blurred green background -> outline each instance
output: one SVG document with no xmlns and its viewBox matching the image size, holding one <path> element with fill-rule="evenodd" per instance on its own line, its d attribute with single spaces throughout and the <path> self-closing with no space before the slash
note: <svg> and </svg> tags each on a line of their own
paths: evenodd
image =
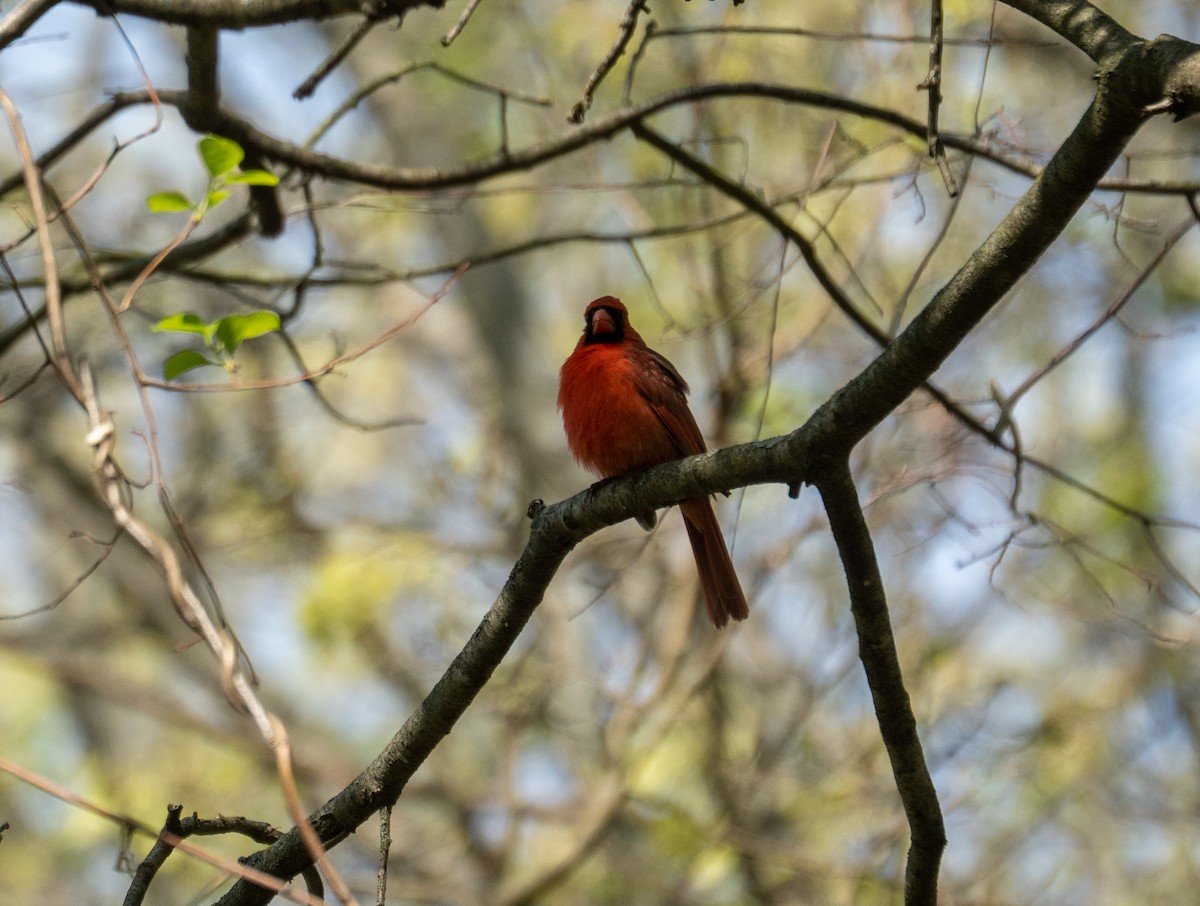
<svg viewBox="0 0 1200 906">
<path fill-rule="evenodd" d="M 151 392 L 164 477 L 221 604 L 261 677 L 260 696 L 289 726 L 305 803 L 314 809 L 358 774 L 421 699 L 487 610 L 527 537 L 527 502 L 566 498 L 591 482 L 568 455 L 555 406 L 558 367 L 576 342 L 586 302 L 605 293 L 623 298 L 640 333 L 684 373 L 711 447 L 787 433 L 877 354 L 773 231 L 623 132 L 544 165 L 451 191 L 394 193 L 281 172 L 287 228 L 276 240 L 252 236 L 146 282 L 122 321 L 148 374 L 188 340 L 149 328 L 168 314 L 280 310 L 288 337 L 260 337 L 239 349 L 240 379 L 287 378 L 365 343 L 418 310 L 463 260 L 474 262 L 452 291 L 399 336 L 310 386 L 223 393 Z M 878 549 L 910 691 L 948 827 L 942 898 L 956 904 L 1190 903 L 1200 883 L 1200 679 L 1195 652 L 1200 355 L 1195 230 L 1189 231 L 1090 342 L 1024 394 L 1012 413 L 1024 450 L 1085 486 L 1013 461 L 918 394 L 859 446 L 854 468 Z M 572 553 L 508 661 L 405 792 L 394 813 L 390 902 L 426 904 L 899 903 L 908 835 L 861 672 L 843 578 L 815 492 L 756 486 L 717 503 L 753 613 L 723 635 L 706 625 L 687 542 L 674 512 L 649 536 L 629 522 L 598 534 Z M 222 698 L 217 667 L 174 613 L 152 564 L 126 540 L 56 609 L 0 622 L 0 755 L 155 828 L 168 805 L 289 825 L 269 749 Z M 516 151 L 573 132 L 566 115 L 614 39 L 624 4 L 486 1 L 448 48 L 439 42 L 462 9 L 411 11 L 400 28 L 378 27 L 305 102 L 290 95 L 355 25 L 347 19 L 222 34 L 222 102 L 271 135 L 302 143 L 363 84 L 431 61 L 365 97 L 317 142 L 317 151 L 384 166 L 456 168 L 508 145 Z M 653 127 L 780 206 L 864 312 L 884 327 L 906 323 L 1006 213 L 1029 179 L 986 160 L 950 155 L 964 194 L 952 201 L 918 137 L 838 112 L 743 97 L 675 107 L 651 119 Z M 925 118 L 928 10 L 924 4 L 658 3 L 629 88 L 635 102 L 700 82 L 756 82 L 812 88 Z M 936 379 L 986 425 L 1000 416 L 995 394 L 1011 394 L 1119 298 L 1193 214 L 1179 195 L 1101 193 Z M 114 531 L 91 486 L 83 415 L 49 372 L 0 405 L 0 612 L 15 616 L 55 598 L 94 563 Z M 1092 66 L 1083 55 L 1008 7 L 948 2 L 942 126 L 1034 163 L 1047 160 L 1093 97 Z M 185 84 L 183 30 L 121 16 L 135 59 L 111 20 L 62 4 L 0 56 L 0 77 L 40 154 L 116 90 L 139 90 L 138 59 L 160 89 Z M 148 842 L 0 774 L 0 869 L 7 902 L 117 902 Z M 169 106 L 161 128 L 124 149 L 72 211 L 103 266 L 162 249 L 188 216 L 147 212 L 149 194 L 205 189 L 195 136 Z M 150 475 L 145 416 L 102 304 L 81 292 L 67 302 L 69 341 L 90 363 L 119 428 L 119 454 L 134 481 Z M 1186 181 L 1200 175 L 1198 127 L 1159 118 L 1143 128 L 1115 176 Z M 75 193 L 114 147 L 154 124 L 149 106 L 110 117 L 46 174 L 62 197 Z M 44 359 L 11 287 L 0 296 L 0 394 L 9 395 Z M 1200 19 L 1192 3 L 1105 3 L 1130 31 L 1196 36 Z M 147 903 L 211 902 L 219 874 L 176 854 L 156 880 Z M 333 853 L 364 902 L 374 894 L 377 841 L 369 825 Z M 619 106 L 642 31 L 599 90 L 588 123 Z M 36 242 L 5 252 L 31 306 L 41 305 Z M 19 188 L 0 207 L 0 243 L 15 243 L 28 228 L 28 202 Z M 63 231 L 54 235 L 63 279 L 87 281 L 77 250 Z M 239 188 L 196 231 L 211 236 L 246 210 Z M 152 486 L 133 495 L 137 513 L 169 530 Z M 232 858 L 255 848 L 237 837 L 193 841 Z M 670 32 L 716 26 L 797 29 L 795 33 Z M 3 176 L 20 171 L 12 141 L 3 142 Z M 186 378 L 227 384 L 216 368 Z"/>
</svg>

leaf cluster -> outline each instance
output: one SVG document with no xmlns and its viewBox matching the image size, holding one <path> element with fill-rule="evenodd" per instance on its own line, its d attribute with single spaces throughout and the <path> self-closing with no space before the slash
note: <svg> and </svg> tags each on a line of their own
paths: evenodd
<svg viewBox="0 0 1200 906">
<path fill-rule="evenodd" d="M 203 366 L 220 366 L 232 375 L 239 369 L 234 355 L 243 342 L 281 330 L 281 321 L 278 313 L 266 309 L 252 312 L 229 315 L 210 321 L 193 312 L 184 312 L 163 318 L 152 326 L 153 331 L 198 336 L 203 342 L 203 349 L 187 349 L 174 353 L 163 362 L 163 375 L 165 380 L 173 380 L 185 373 Z"/>
<path fill-rule="evenodd" d="M 209 211 L 225 201 L 231 194 L 230 186 L 238 185 L 255 186 L 278 186 L 278 177 L 266 170 L 255 168 L 244 170 L 239 168 L 246 154 L 241 145 L 231 139 L 209 134 L 198 141 L 198 153 L 208 173 L 207 185 L 199 200 L 193 200 L 180 190 L 169 190 L 149 195 L 146 206 L 154 213 L 170 213 L 190 211 L 194 222 L 200 223 Z"/>
</svg>

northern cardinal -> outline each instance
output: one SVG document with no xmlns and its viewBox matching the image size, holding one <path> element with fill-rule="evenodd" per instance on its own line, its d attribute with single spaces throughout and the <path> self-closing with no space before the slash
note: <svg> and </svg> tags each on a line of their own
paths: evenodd
<svg viewBox="0 0 1200 906">
<path fill-rule="evenodd" d="M 613 478 L 706 451 L 704 440 L 686 401 L 688 385 L 668 359 L 648 347 L 630 323 L 626 307 L 614 296 L 602 296 L 586 306 L 584 333 L 561 369 L 558 401 L 570 450 L 580 464 L 602 478 Z M 709 499 L 705 498 L 683 502 L 680 506 L 688 533 L 711 620 L 718 629 L 731 620 L 744 620 L 749 609 Z M 656 517 L 651 513 L 637 517 L 644 528 L 652 528 Z"/>
</svg>

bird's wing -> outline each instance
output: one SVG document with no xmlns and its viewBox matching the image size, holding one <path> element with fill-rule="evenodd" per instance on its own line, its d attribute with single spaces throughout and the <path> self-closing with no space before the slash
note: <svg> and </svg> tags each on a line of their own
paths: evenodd
<svg viewBox="0 0 1200 906">
<path fill-rule="evenodd" d="M 643 351 L 648 354 L 647 363 L 649 367 L 640 372 L 644 378 L 639 389 L 677 450 L 680 458 L 706 451 L 702 434 L 687 404 L 686 397 L 689 386 L 670 362 L 660 354 L 647 348 Z"/>
</svg>

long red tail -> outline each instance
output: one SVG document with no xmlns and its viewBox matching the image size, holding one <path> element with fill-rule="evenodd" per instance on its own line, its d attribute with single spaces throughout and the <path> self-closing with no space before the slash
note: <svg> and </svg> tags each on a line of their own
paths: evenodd
<svg viewBox="0 0 1200 906">
<path fill-rule="evenodd" d="M 749 616 L 748 605 L 736 573 L 719 525 L 709 499 L 686 501 L 681 507 L 710 617 L 716 628 L 723 628 L 730 619 L 741 621 Z"/>
</svg>

